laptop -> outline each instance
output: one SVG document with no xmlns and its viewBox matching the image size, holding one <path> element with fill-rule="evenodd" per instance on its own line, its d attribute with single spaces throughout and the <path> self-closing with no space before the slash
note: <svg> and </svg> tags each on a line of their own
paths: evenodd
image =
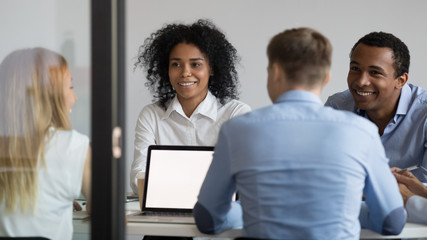
<svg viewBox="0 0 427 240">
<path fill-rule="evenodd" d="M 192 214 L 192 210 L 196 202 L 200 189 L 213 158 L 214 147 L 206 146 L 187 146 L 165 145 L 152 145 L 148 147 L 145 177 L 145 187 L 141 213 L 128 215 L 128 222 L 163 222 L 186 223 L 194 223 L 194 219 Z"/>
</svg>

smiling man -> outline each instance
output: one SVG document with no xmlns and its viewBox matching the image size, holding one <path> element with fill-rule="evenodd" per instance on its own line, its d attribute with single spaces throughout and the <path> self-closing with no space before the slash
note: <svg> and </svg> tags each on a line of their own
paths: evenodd
<svg viewBox="0 0 427 240">
<path fill-rule="evenodd" d="M 423 182 L 427 182 L 427 159 L 426 148 L 427 142 L 426 138 L 427 124 L 427 94 L 426 90 L 408 83 L 408 77 L 410 61 L 410 55 L 407 46 L 399 39 L 392 34 L 381 32 L 372 32 L 361 38 L 353 47 L 350 53 L 350 63 L 348 77 L 348 90 L 330 96 L 325 105 L 338 109 L 351 111 L 370 120 L 376 124 L 391 167 L 404 168 L 419 164 L 421 167 L 413 171 L 416 177 Z"/>
</svg>

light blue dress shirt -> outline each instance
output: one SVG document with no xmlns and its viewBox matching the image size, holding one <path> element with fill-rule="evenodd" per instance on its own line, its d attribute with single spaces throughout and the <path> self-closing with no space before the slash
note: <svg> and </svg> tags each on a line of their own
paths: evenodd
<svg viewBox="0 0 427 240">
<path fill-rule="evenodd" d="M 374 124 L 349 112 L 335 110 L 324 106 L 316 95 L 303 91 L 290 91 L 281 95 L 275 104 L 232 119 L 223 124 L 215 149 L 214 158 L 201 189 L 194 211 L 197 226 L 201 232 L 212 234 L 243 225 L 243 236 L 274 239 L 358 239 L 361 226 L 383 234 L 399 234 L 405 223 L 406 215 L 396 181 L 388 168 L 388 161 Z M 232 195 L 237 189 L 241 203 L 231 201 Z M 362 193 L 366 195 L 366 203 L 362 203 Z"/>
<path fill-rule="evenodd" d="M 425 183 L 427 182 L 427 117 L 427 91 L 411 84 L 405 84 L 401 91 L 401 94 L 395 116 L 386 127 L 381 139 L 386 152 L 386 156 L 390 159 L 389 165 L 392 167 L 406 168 L 415 165 L 421 165 L 422 167 L 411 172 L 420 180 Z M 336 109 L 351 111 L 364 117 L 368 118 L 365 111 L 358 109 L 355 105 L 351 93 L 348 90 L 335 94 L 329 97 L 325 105 L 330 106 Z"/>
</svg>

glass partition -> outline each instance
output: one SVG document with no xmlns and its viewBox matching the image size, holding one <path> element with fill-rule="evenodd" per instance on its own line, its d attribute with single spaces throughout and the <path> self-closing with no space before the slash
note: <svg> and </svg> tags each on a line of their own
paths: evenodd
<svg viewBox="0 0 427 240">
<path fill-rule="evenodd" d="M 0 230 L 0 236 L 11 234 L 27 236 L 33 234 L 50 238 L 58 231 L 65 235 L 69 230 L 75 239 L 90 239 L 90 221 L 86 221 L 88 216 L 86 212 L 86 199 L 82 192 L 91 190 L 88 186 L 82 188 L 82 181 L 90 169 L 87 164 L 91 156 L 90 148 L 91 144 L 91 62 L 90 1 L 82 0 L 71 1 L 59 0 L 33 0 L 29 1 L 2 1 L 0 11 L 0 28 L 2 32 L 0 54 L 0 112 L 0 200 Z M 74 219 L 74 234 L 68 227 L 47 229 L 27 229 L 25 219 L 38 219 L 43 226 L 43 221 L 54 221 L 58 216 L 58 221 L 49 223 L 50 226 L 68 226 L 67 221 Z M 17 226 L 7 225 L 5 220 L 21 222 Z M 90 183 L 86 178 L 83 182 Z M 73 208 L 80 211 L 73 212 Z"/>
</svg>

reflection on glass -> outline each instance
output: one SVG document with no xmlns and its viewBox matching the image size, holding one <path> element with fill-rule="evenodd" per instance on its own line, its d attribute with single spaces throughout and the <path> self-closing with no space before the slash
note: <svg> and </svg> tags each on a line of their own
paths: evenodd
<svg viewBox="0 0 427 240">
<path fill-rule="evenodd" d="M 72 79 L 67 62 L 64 57 L 53 51 L 43 48 L 28 48 L 14 51 L 5 57 L 0 66 L 0 133 L 0 236 L 20 236 L 27 237 L 32 236 L 45 237 L 51 239 L 71 239 L 73 232 L 73 199 L 79 198 L 81 190 L 89 203 L 90 199 L 90 154 L 89 138 L 85 135 L 71 129 L 70 118 L 69 114 L 77 98 L 73 90 Z M 75 201 L 74 208 L 80 208 L 79 204 Z M 89 204 L 86 210 L 90 210 Z"/>
</svg>

